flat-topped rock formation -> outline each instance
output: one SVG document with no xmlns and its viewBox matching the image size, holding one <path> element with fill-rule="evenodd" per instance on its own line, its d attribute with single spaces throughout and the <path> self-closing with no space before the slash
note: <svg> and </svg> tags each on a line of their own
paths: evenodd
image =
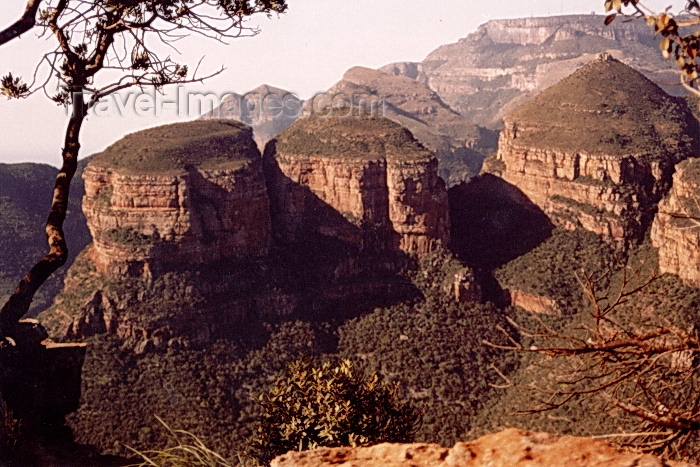
<svg viewBox="0 0 700 467">
<path fill-rule="evenodd" d="M 416 141 L 408 130 L 384 118 L 332 117 L 313 116 L 297 122 L 266 147 L 266 159 L 274 233 L 284 242 L 298 242 L 310 234 L 336 238 L 359 249 L 388 250 L 414 254 L 428 253 L 449 240 L 449 225 L 447 196 L 444 183 L 437 173 L 437 158 Z"/>
<path fill-rule="evenodd" d="M 92 159 L 84 171 L 85 191 L 83 208 L 93 240 L 67 272 L 64 288 L 51 307 L 40 316 L 53 337 L 78 339 L 104 333 L 115 335 L 136 351 L 205 344 L 225 333 L 246 315 L 258 313 L 259 304 L 268 300 L 277 301 L 280 313 L 284 313 L 284 294 L 272 294 L 259 279 L 260 270 L 254 264 L 267 255 L 270 245 L 269 205 L 260 156 L 249 127 L 233 121 L 203 120 L 157 127 L 128 135 Z"/>
<path fill-rule="evenodd" d="M 425 84 L 439 95 L 449 106 L 474 123 L 488 127 L 499 127 L 502 118 L 517 107 L 567 76 L 602 52 L 608 52 L 624 63 L 639 70 L 646 76 L 661 85 L 678 82 L 674 67 L 660 55 L 652 30 L 642 21 L 625 22 L 618 20 L 607 26 L 603 23 L 606 16 L 594 15 L 570 15 L 535 18 L 497 19 L 484 23 L 474 32 L 455 43 L 443 45 L 432 52 L 420 63 L 396 63 L 382 67 L 383 71 L 408 77 Z M 683 93 L 681 86 L 670 84 L 664 90 L 673 93 Z"/>
<path fill-rule="evenodd" d="M 164 126 L 129 135 L 93 158 L 84 173 L 85 187 L 83 206 L 93 241 L 67 273 L 64 289 L 41 319 L 57 338 L 77 339 L 104 333 L 115 335 L 138 353 L 150 350 L 205 345 L 233 331 L 244 319 L 307 313 L 327 307 L 340 313 L 343 306 L 354 312 L 368 302 L 374 306 L 415 292 L 396 272 L 414 263 L 415 257 L 435 250 L 450 240 L 446 187 L 437 173 L 437 159 L 398 124 L 385 119 L 351 118 L 303 119 L 268 145 L 267 160 L 261 157 L 248 126 L 228 120 L 205 120 Z"/>
<path fill-rule="evenodd" d="M 487 435 L 470 442 L 460 442 L 450 449 L 434 444 L 395 444 L 385 443 L 367 447 L 352 448 L 348 447 L 324 448 L 301 452 L 290 452 L 273 460 L 270 467 L 324 467 L 328 466 L 379 467 L 529 467 L 630 467 L 638 466 L 653 467 L 694 467 L 689 463 L 669 461 L 651 455 L 618 450 L 605 441 L 569 436 L 563 436 L 512 429 L 507 429 L 500 432 Z"/>
<path fill-rule="evenodd" d="M 653 244 L 659 251 L 659 266 L 661 271 L 675 274 L 685 281 L 700 287 L 700 159 L 696 158 L 684 161 L 676 166 L 676 172 L 673 177 L 673 184 L 669 193 L 659 204 L 658 212 L 652 225 L 651 236 Z"/>
<path fill-rule="evenodd" d="M 163 126 L 129 135 L 94 157 L 84 172 L 85 190 L 83 209 L 94 241 L 90 255 L 99 272 L 137 276 L 147 276 L 177 266 L 185 267 L 226 258 L 264 255 L 268 249 L 270 237 L 269 206 L 259 153 L 253 141 L 250 128 L 234 122 L 220 121 L 201 121 Z"/>
<path fill-rule="evenodd" d="M 436 93 L 423 84 L 404 76 L 398 76 L 363 67 L 353 67 L 346 72 L 341 80 L 313 102 L 319 106 L 328 104 L 328 99 L 335 98 L 335 104 L 341 99 L 353 100 L 355 105 L 360 105 L 364 99 L 366 107 L 363 111 L 370 112 L 369 105 L 374 98 L 375 109 L 379 114 L 406 127 L 426 147 L 438 157 L 440 174 L 449 187 L 479 173 L 482 160 L 497 148 L 497 132 L 477 126 L 446 105 Z"/>
<path fill-rule="evenodd" d="M 669 189 L 675 164 L 695 154 L 697 125 L 686 105 L 677 98 L 671 97 L 642 75 L 608 55 L 604 54 L 508 115 L 499 142 L 497 157 L 487 165 L 489 169 L 520 189 L 556 223 L 569 228 L 581 227 L 618 242 L 641 238 L 652 219 L 656 204 Z"/>
</svg>

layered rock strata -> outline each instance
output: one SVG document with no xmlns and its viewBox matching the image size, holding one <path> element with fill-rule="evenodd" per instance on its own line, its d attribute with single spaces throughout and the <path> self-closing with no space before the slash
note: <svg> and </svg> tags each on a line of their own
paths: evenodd
<svg viewBox="0 0 700 467">
<path fill-rule="evenodd" d="M 84 172 L 85 190 L 83 208 L 94 242 L 89 256 L 102 274 L 148 276 L 180 266 L 195 265 L 227 258 L 264 255 L 268 250 L 270 235 L 269 206 L 259 153 L 252 140 L 250 129 L 238 124 L 210 121 L 166 126 L 130 135 L 95 157 Z M 176 146 L 185 135 L 190 136 L 184 148 Z M 142 139 L 157 143 L 144 147 L 139 144 Z M 179 136 L 168 141 L 170 134 Z"/>
<path fill-rule="evenodd" d="M 685 161 L 676 166 L 676 172 L 673 177 L 673 184 L 669 193 L 661 202 L 652 226 L 651 235 L 653 245 L 659 249 L 659 265 L 661 272 L 675 274 L 685 281 L 700 287 L 700 159 L 695 158 Z"/>
<path fill-rule="evenodd" d="M 512 467 L 523 466 L 534 467 L 632 467 L 636 466 L 657 467 L 694 467 L 689 463 L 669 461 L 651 455 L 618 450 L 606 442 L 592 439 L 532 432 L 514 429 L 507 429 L 500 432 L 484 436 L 474 441 L 457 443 L 454 447 L 448 448 L 433 444 L 380 444 L 370 447 L 352 448 L 348 447 L 334 448 L 323 448 L 302 452 L 290 452 L 273 460 L 270 467 L 324 467 L 328 466 L 385 467 L 431 466 L 438 467 Z"/>
<path fill-rule="evenodd" d="M 496 158 L 502 167 L 497 171 L 501 177 L 521 190 L 557 223 L 569 228 L 581 227 L 618 242 L 640 238 L 650 223 L 657 203 L 669 188 L 675 163 L 696 154 L 694 147 L 697 136 L 697 123 L 683 103 L 669 96 L 639 73 L 604 53 L 597 59 L 541 94 L 506 117 Z"/>
<path fill-rule="evenodd" d="M 85 191 L 83 208 L 93 240 L 67 273 L 64 289 L 57 297 L 52 307 L 40 316 L 53 337 L 75 339 L 105 333 L 115 335 L 138 353 L 153 349 L 202 345 L 227 333 L 246 316 L 258 315 L 271 308 L 284 315 L 291 307 L 289 295 L 268 288 L 263 263 L 271 245 L 269 204 L 260 155 L 249 127 L 232 121 L 210 120 L 162 126 L 129 135 L 94 157 L 84 171 Z"/>
<path fill-rule="evenodd" d="M 355 312 L 369 302 L 372 308 L 415 291 L 396 275 L 396 271 L 450 240 L 446 189 L 437 174 L 437 159 L 400 126 L 385 119 L 312 120 L 299 122 L 269 147 L 271 151 L 264 165 L 248 127 L 231 121 L 207 120 L 165 126 L 129 135 L 93 159 L 84 174 L 86 192 L 83 206 L 94 241 L 69 270 L 63 291 L 41 318 L 54 336 L 72 339 L 105 333 L 117 336 L 125 345 L 139 353 L 151 350 L 205 345 L 238 329 L 242 320 L 330 309 L 342 313 L 343 306 Z"/>
<path fill-rule="evenodd" d="M 499 128 L 502 117 L 568 75 L 600 53 L 607 51 L 624 63 L 639 70 L 653 81 L 668 84 L 665 88 L 667 92 L 681 94 L 683 89 L 676 84 L 675 71 L 659 53 L 657 42 L 649 28 L 643 21 L 626 22 L 618 20 L 609 25 L 604 24 L 604 15 L 569 15 L 534 18 L 502 19 L 487 21 L 472 33 L 455 43 L 441 46 L 432 52 L 421 63 L 394 63 L 381 68 L 385 72 L 405 76 L 425 84 L 442 98 L 447 104 L 469 120 L 483 126 Z"/>
<path fill-rule="evenodd" d="M 399 125 L 382 118 L 326 118 L 313 116 L 299 121 L 270 143 L 266 151 L 266 167 L 273 211 L 274 232 L 284 242 L 298 242 L 310 234 L 334 238 L 361 250 L 389 250 L 412 254 L 426 254 L 449 241 L 449 225 L 447 195 L 444 184 L 438 175 L 436 158 Z"/>
<path fill-rule="evenodd" d="M 323 113 L 326 106 L 344 101 L 368 114 L 372 111 L 397 123 L 410 130 L 417 140 L 436 155 L 439 162 L 439 173 L 449 187 L 478 174 L 484 158 L 495 151 L 497 144 L 497 132 L 477 126 L 447 106 L 436 93 L 423 84 L 403 76 L 398 76 L 363 67 L 353 67 L 344 74 L 343 78 L 326 92 L 307 103 L 308 111 Z"/>
</svg>

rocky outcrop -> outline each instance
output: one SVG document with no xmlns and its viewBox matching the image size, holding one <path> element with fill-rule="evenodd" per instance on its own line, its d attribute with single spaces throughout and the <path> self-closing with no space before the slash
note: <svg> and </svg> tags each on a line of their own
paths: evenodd
<svg viewBox="0 0 700 467">
<path fill-rule="evenodd" d="M 668 95 L 640 74 L 604 53 L 598 58 L 507 116 L 496 159 L 502 167 L 497 171 L 504 180 L 516 186 L 557 223 L 569 228 L 580 227 L 621 243 L 641 237 L 650 223 L 657 203 L 669 188 L 674 165 L 681 160 L 694 155 L 697 135 L 697 124 L 684 104 Z M 640 95 L 647 96 L 644 100 L 636 99 Z"/>
<path fill-rule="evenodd" d="M 508 429 L 498 433 L 490 434 L 471 442 L 460 442 L 450 449 L 433 444 L 383 444 L 360 448 L 323 448 L 302 452 L 290 452 L 273 460 L 270 467 L 312 467 L 337 466 L 370 467 L 407 467 L 411 466 L 452 467 L 515 467 L 519 466 L 538 467 L 632 467 L 636 466 L 657 467 L 694 467 L 687 463 L 664 460 L 650 455 L 623 451 L 616 449 L 606 442 L 592 439 L 529 432 L 515 429 Z"/>
<path fill-rule="evenodd" d="M 310 234 L 335 238 L 360 250 L 390 250 L 413 254 L 425 254 L 450 240 L 446 189 L 437 172 L 437 159 L 415 140 L 409 132 L 393 122 L 379 118 L 364 118 L 310 117 L 296 123 L 267 146 L 266 165 L 275 233 L 282 242 L 298 242 Z"/>
<path fill-rule="evenodd" d="M 53 337 L 77 339 L 104 333 L 115 335 L 138 353 L 153 349 L 204 345 L 224 334 L 248 315 L 259 315 L 274 306 L 278 314 L 288 313 L 294 302 L 287 294 L 268 288 L 263 263 L 271 245 L 269 204 L 260 154 L 253 140 L 250 128 L 232 121 L 210 120 L 162 126 L 129 135 L 94 157 L 84 172 L 85 190 L 83 208 L 93 240 L 67 273 L 63 290 L 50 308 L 40 316 Z"/>
<path fill-rule="evenodd" d="M 398 63 L 384 66 L 383 71 L 408 77 L 425 84 L 439 95 L 447 104 L 469 120 L 483 126 L 498 127 L 503 116 L 568 75 L 600 53 L 607 51 L 626 64 L 634 67 L 651 79 L 660 83 L 677 83 L 677 77 L 659 52 L 652 32 L 643 21 L 626 22 L 616 21 L 606 27 L 603 16 L 591 15 L 572 15 L 568 16 L 492 20 L 482 25 L 474 32 L 455 43 L 442 46 L 433 51 L 421 63 Z M 680 86 L 669 85 L 666 92 L 680 93 Z"/>
<path fill-rule="evenodd" d="M 542 314 L 556 316 L 561 316 L 562 313 L 559 304 L 553 299 L 543 296 L 531 294 L 517 289 L 508 289 L 507 292 L 510 297 L 510 305 L 521 308 L 531 313 Z"/>
<path fill-rule="evenodd" d="M 400 126 L 385 119 L 323 119 L 300 121 L 269 145 L 265 165 L 247 127 L 230 121 L 206 120 L 160 127 L 129 135 L 93 159 L 84 173 L 86 194 L 82 205 L 94 240 L 68 271 L 63 291 L 41 318 L 54 337 L 76 339 L 104 333 L 114 335 L 135 352 L 206 345 L 230 334 L 246 319 L 314 312 L 328 308 L 341 313 L 344 306 L 355 313 L 364 306 L 374 307 L 416 291 L 397 277 L 397 271 L 449 241 L 449 224 L 445 183 L 437 176 L 437 159 Z M 461 286 L 462 299 L 466 299 L 469 283 Z"/>
<path fill-rule="evenodd" d="M 345 73 L 342 79 L 322 95 L 318 96 L 308 104 L 308 111 L 323 112 L 320 107 L 345 100 L 358 107 L 364 103 L 365 107 L 360 110 L 369 113 L 368 103 L 374 101 L 377 113 L 409 129 L 418 141 L 435 154 L 439 162 L 439 173 L 449 187 L 479 173 L 483 159 L 494 151 L 497 145 L 497 133 L 477 126 L 453 110 L 442 101 L 438 95 L 423 84 L 407 77 L 394 75 L 363 67 L 353 67 Z"/>
<path fill-rule="evenodd" d="M 253 144 L 249 128 L 213 122 L 194 122 L 159 128 L 128 136 L 119 143 L 120 147 L 111 148 L 94 158 L 84 172 L 85 190 L 83 208 L 94 242 L 89 256 L 102 274 L 149 276 L 180 267 L 195 265 L 227 258 L 264 255 L 267 251 L 270 238 L 269 206 L 259 153 Z M 169 168 L 169 147 L 151 148 L 149 157 L 159 158 L 162 163 L 157 170 L 139 169 L 118 159 L 118 153 L 142 150 L 130 145 L 132 140 L 143 138 L 154 139 L 170 131 L 197 133 L 201 145 L 190 141 L 188 150 L 198 155 L 190 161 L 175 155 Z M 224 158 L 215 153 L 208 156 L 208 138 L 225 137 L 225 144 L 232 146 Z M 129 159 L 135 154 L 124 154 Z"/>
<path fill-rule="evenodd" d="M 670 273 L 678 275 L 683 280 L 700 287 L 700 159 L 691 159 L 676 165 L 676 172 L 673 177 L 673 184 L 669 194 L 659 204 L 658 212 L 652 225 L 651 236 L 653 244 L 659 251 L 659 266 L 662 273 Z"/>
</svg>

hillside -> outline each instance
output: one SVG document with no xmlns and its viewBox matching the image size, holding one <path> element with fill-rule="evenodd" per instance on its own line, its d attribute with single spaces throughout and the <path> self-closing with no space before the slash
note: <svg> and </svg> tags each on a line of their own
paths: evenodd
<svg viewBox="0 0 700 467">
<path fill-rule="evenodd" d="M 230 94 L 226 95 L 218 108 L 212 110 L 201 117 L 203 119 L 232 119 L 253 127 L 255 141 L 261 151 L 267 142 L 279 134 L 297 120 L 301 113 L 302 101 L 288 91 L 264 84 L 244 94 Z"/>
<path fill-rule="evenodd" d="M 4 304 L 4 299 L 12 292 L 21 278 L 46 252 L 44 225 L 52 197 L 52 192 L 57 169 L 48 165 L 42 164 L 22 163 L 24 164 L 0 164 L 0 229 L 4 233 L 0 238 L 0 250 L 4 252 L 0 257 L 0 299 Z M 68 267 L 75 257 L 91 239 L 80 207 L 81 199 L 84 192 L 81 174 L 87 160 L 81 160 L 70 195 L 70 201 L 65 228 L 70 253 L 68 263 L 44 284 L 37 294 L 31 308 L 34 313 L 50 305 L 53 298 L 60 290 Z"/>
<path fill-rule="evenodd" d="M 608 52 L 624 63 L 637 69 L 652 80 L 661 83 L 676 83 L 677 79 L 672 63 L 662 58 L 651 32 L 643 21 L 627 22 L 616 21 L 609 26 L 603 24 L 604 16 L 585 15 L 493 20 L 482 25 L 474 32 L 455 43 L 439 47 L 419 63 L 394 63 L 380 69 L 389 73 L 406 76 L 425 84 L 439 95 L 447 104 L 469 120 L 488 127 L 499 127 L 501 118 L 516 107 L 563 78 L 602 52 Z M 672 85 L 664 88 L 675 95 L 681 92 L 681 87 Z"/>
<path fill-rule="evenodd" d="M 507 118 L 517 122 L 522 129 L 517 133 L 521 144 L 533 147 L 618 155 L 627 154 L 652 154 L 659 160 L 666 159 L 676 152 L 693 152 L 688 148 L 694 144 L 693 136 L 697 136 L 697 128 L 684 100 L 670 96 L 636 70 L 614 59 L 597 59 L 579 69 L 508 114 Z"/>
<path fill-rule="evenodd" d="M 439 172 L 449 187 L 479 173 L 483 158 L 495 150 L 497 135 L 493 132 L 477 126 L 457 113 L 442 101 L 439 96 L 424 85 L 408 78 L 389 74 L 363 67 L 354 67 L 347 71 L 341 80 L 327 91 L 327 95 L 339 98 L 354 99 L 356 103 L 363 99 L 369 100 L 372 96 L 382 101 L 384 105 L 379 107 L 384 112 L 383 116 L 400 124 L 410 130 L 421 143 L 436 154 L 439 161 Z"/>
<path fill-rule="evenodd" d="M 615 59 L 607 52 L 598 57 L 512 112 L 505 116 L 494 167 L 486 165 L 507 182 L 518 188 L 556 223 L 571 229 L 581 227 L 619 243 L 641 240 L 651 223 L 658 203 L 669 190 L 676 164 L 682 160 L 696 156 L 698 149 L 698 124 L 682 98 L 670 96 L 640 73 Z"/>
</svg>

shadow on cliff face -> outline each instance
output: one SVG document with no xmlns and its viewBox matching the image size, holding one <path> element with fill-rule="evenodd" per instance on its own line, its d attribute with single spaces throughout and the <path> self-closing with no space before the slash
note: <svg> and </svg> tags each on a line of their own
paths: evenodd
<svg viewBox="0 0 700 467">
<path fill-rule="evenodd" d="M 287 271 L 288 287 L 302 296 L 296 317 L 305 320 L 347 319 L 371 311 L 377 307 L 388 306 L 420 295 L 415 285 L 399 273 L 403 270 L 417 267 L 415 259 L 395 248 L 398 243 L 395 232 L 382 219 L 388 219 L 388 199 L 381 200 L 363 195 L 363 203 L 373 203 L 368 210 L 370 218 L 356 219 L 347 217 L 322 200 L 307 187 L 292 180 L 283 173 L 274 158 L 274 141 L 267 147 L 264 158 L 264 168 L 270 202 L 273 239 L 272 257 L 275 264 Z"/>
<path fill-rule="evenodd" d="M 483 174 L 469 181 L 453 187 L 448 191 L 451 222 L 451 248 L 459 258 L 478 271 L 490 271 L 531 250 L 550 236 L 554 226 L 544 212 L 527 198 L 517 187 L 492 174 Z"/>
</svg>

